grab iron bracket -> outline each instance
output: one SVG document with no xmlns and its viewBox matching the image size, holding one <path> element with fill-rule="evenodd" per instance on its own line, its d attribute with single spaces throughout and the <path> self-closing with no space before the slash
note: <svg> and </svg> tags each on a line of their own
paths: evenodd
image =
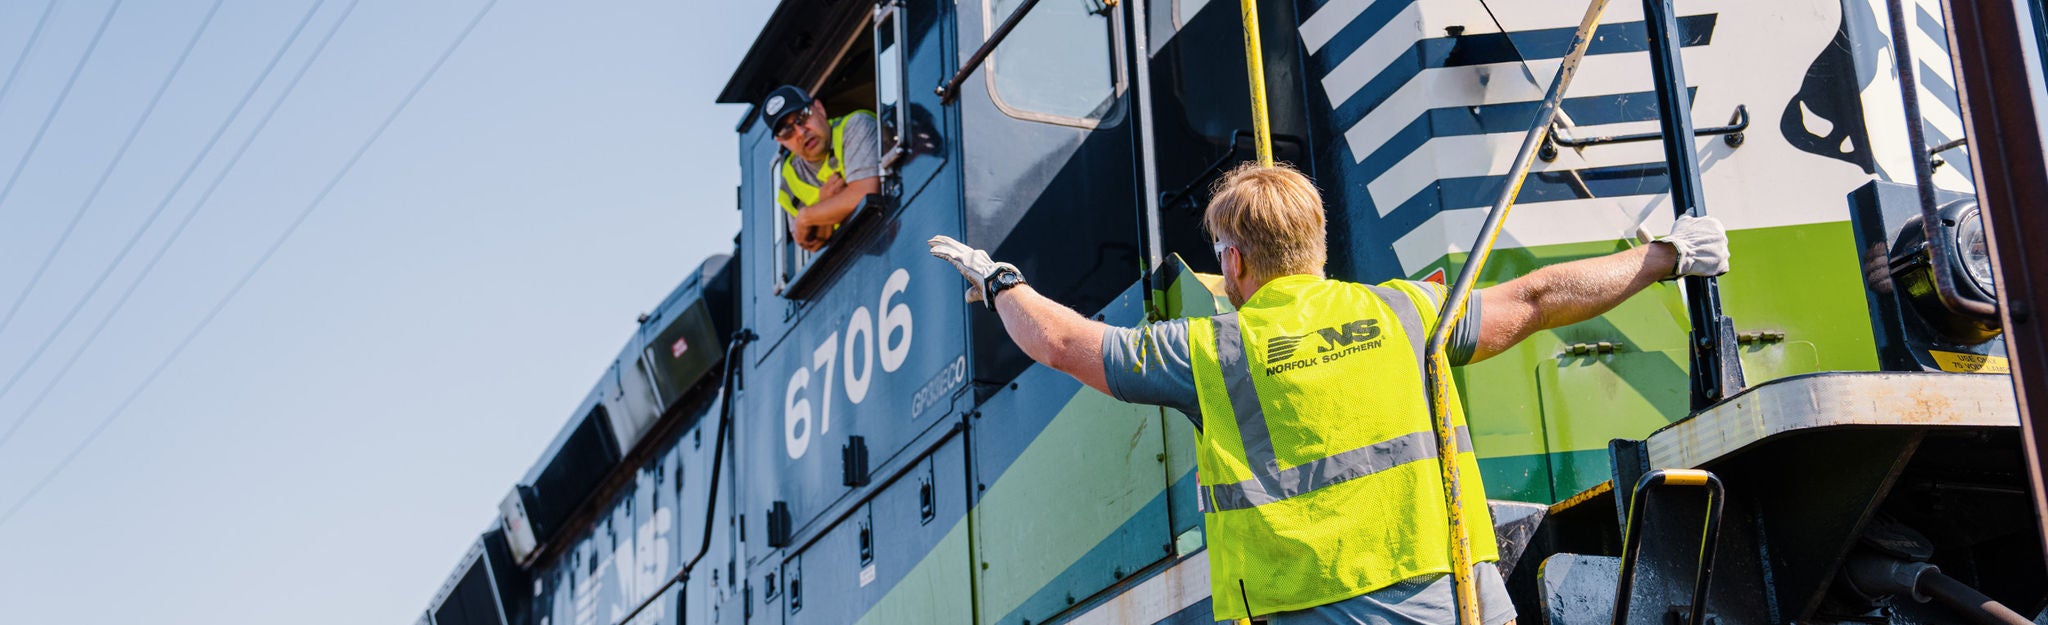
<svg viewBox="0 0 2048 625">
<path fill-rule="evenodd" d="M 1598 145 L 1660 140 L 1664 135 L 1660 132 L 1653 132 L 1589 137 L 1581 139 L 1561 136 L 1554 128 L 1537 154 L 1545 162 L 1553 162 L 1559 155 L 1558 146 L 1577 149 Z M 1725 143 L 1731 148 L 1740 147 L 1744 141 L 1744 134 L 1750 122 L 1745 105 L 1737 105 L 1728 124 L 1723 126 L 1696 129 L 1693 136 L 1722 136 Z"/>
</svg>

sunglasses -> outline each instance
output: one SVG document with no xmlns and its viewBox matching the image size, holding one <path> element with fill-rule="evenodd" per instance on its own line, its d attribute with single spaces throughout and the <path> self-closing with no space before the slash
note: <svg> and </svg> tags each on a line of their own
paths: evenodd
<svg viewBox="0 0 2048 625">
<path fill-rule="evenodd" d="M 1220 264 L 1223 261 L 1224 253 L 1227 249 L 1232 248 L 1231 244 L 1224 242 L 1220 240 L 1212 241 L 1214 253 Z"/>
<path fill-rule="evenodd" d="M 804 107 L 787 117 L 775 128 L 774 138 L 778 140 L 786 140 L 794 135 L 798 127 L 808 122 L 811 112 L 810 107 Z"/>
</svg>

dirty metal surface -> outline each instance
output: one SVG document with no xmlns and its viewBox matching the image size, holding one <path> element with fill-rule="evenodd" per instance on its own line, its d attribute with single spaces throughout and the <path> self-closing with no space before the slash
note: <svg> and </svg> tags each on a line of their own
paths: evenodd
<svg viewBox="0 0 2048 625">
<path fill-rule="evenodd" d="M 1539 527 L 1548 515 L 1549 507 L 1539 504 L 1501 500 L 1489 500 L 1488 504 L 1494 523 L 1499 556 L 1498 566 L 1500 574 L 1504 579 L 1510 577 L 1535 537 Z"/>
<path fill-rule="evenodd" d="M 2018 416 L 2010 379 L 2006 376 L 1933 373 L 1822 373 L 1780 379 L 1757 386 L 1695 415 L 1654 432 L 1646 440 L 1652 468 L 1694 468 L 1768 438 L 1793 431 L 1841 426 L 1954 426 L 1977 427 L 2018 426 Z"/>
<path fill-rule="evenodd" d="M 1070 625 L 1107 625 L 1127 623 L 1160 623 L 1188 611 L 1210 597 L 1209 561 L 1205 550 L 1181 559 L 1141 582 L 1131 590 L 1113 595 L 1100 604 L 1087 609 L 1066 623 Z M 1210 617 L 1207 607 L 1198 611 L 1202 617 Z"/>
<path fill-rule="evenodd" d="M 1614 599 L 1620 567 L 1620 558 L 1572 554 L 1559 554 L 1544 560 L 1539 574 L 1541 625 L 1606 625 L 1611 623 Z"/>
</svg>

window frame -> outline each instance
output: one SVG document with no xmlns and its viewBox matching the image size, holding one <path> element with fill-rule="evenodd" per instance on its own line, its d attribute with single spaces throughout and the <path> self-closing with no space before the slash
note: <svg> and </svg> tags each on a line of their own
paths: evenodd
<svg viewBox="0 0 2048 625">
<path fill-rule="evenodd" d="M 809 278 L 811 271 L 820 266 L 847 237 L 860 228 L 866 214 L 875 211 L 881 205 L 864 200 L 846 217 L 830 242 L 815 252 L 798 247 L 789 232 L 791 217 L 775 199 L 782 186 L 782 167 L 786 159 L 795 158 L 785 150 L 778 150 L 778 156 L 770 166 L 767 202 L 775 212 L 773 242 L 773 294 L 794 301 L 804 299 L 802 295 L 814 289 Z M 900 4 L 900 0 L 882 0 L 852 31 L 839 45 L 826 69 L 806 84 L 806 89 L 814 94 L 848 61 L 846 57 L 865 36 L 873 44 L 875 26 L 888 6 L 893 13 Z M 891 181 L 895 174 L 893 165 L 902 159 L 893 152 L 879 155 L 879 178 L 883 183 L 880 195 L 887 199 L 891 192 Z M 898 45 L 902 45 L 903 27 L 900 15 L 894 21 Z M 899 102 L 907 101 L 906 87 L 899 84 Z M 879 50 L 875 50 L 871 63 L 877 63 L 873 71 L 879 71 Z M 883 140 L 878 116 L 877 142 Z M 897 115 L 900 119 L 907 116 L 900 104 Z M 897 151 L 904 149 L 899 138 Z M 877 86 L 877 108 L 880 94 Z"/>
<path fill-rule="evenodd" d="M 909 150 L 905 135 L 909 122 L 908 112 L 909 104 L 907 46 L 907 28 L 904 22 L 904 8 L 900 0 L 883 0 L 878 3 L 866 29 L 871 39 L 878 38 L 884 19 L 888 20 L 895 52 L 893 69 L 896 77 L 895 106 L 890 113 L 893 123 L 893 134 L 884 131 L 889 127 L 879 127 L 877 133 L 879 161 L 879 169 L 884 180 L 884 195 L 892 186 L 887 182 L 898 174 L 896 166 L 908 155 Z M 882 47 L 875 45 L 876 108 L 878 126 L 882 126 L 880 116 L 882 112 L 881 99 L 884 95 L 881 80 L 884 71 Z"/>
<path fill-rule="evenodd" d="M 788 297 L 790 286 L 801 280 L 808 270 L 817 264 L 818 257 L 831 249 L 831 244 L 815 252 L 803 249 L 796 245 L 790 234 L 790 216 L 776 200 L 776 195 L 781 192 L 783 160 L 792 156 L 785 154 L 776 159 L 770 170 L 772 183 L 769 187 L 768 203 L 773 209 L 775 215 L 773 240 L 774 280 L 773 294 Z"/>
<path fill-rule="evenodd" d="M 1073 117 L 1035 111 L 1015 106 L 1004 100 L 997 86 L 998 60 L 1002 44 L 983 61 L 983 80 L 991 101 L 1003 115 L 1016 119 L 1092 130 L 1120 125 L 1126 112 L 1123 97 L 1128 88 L 1128 80 L 1124 71 L 1126 47 L 1119 17 L 1125 9 L 1122 3 L 1116 3 L 1107 17 L 1109 57 L 1104 60 L 1111 65 L 1110 107 L 1098 118 Z M 996 23 L 993 5 L 1003 0 L 981 0 L 981 7 L 984 43 Z"/>
</svg>

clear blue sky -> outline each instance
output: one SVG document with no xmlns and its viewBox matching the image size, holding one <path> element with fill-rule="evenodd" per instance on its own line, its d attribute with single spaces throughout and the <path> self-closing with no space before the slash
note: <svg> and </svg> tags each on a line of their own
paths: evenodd
<svg viewBox="0 0 2048 625">
<path fill-rule="evenodd" d="M 72 464 L 0 528 L 0 620 L 9 623 L 410 623 L 631 331 L 638 313 L 650 308 L 706 255 L 728 249 L 736 229 L 734 124 L 744 108 L 711 103 L 771 9 L 771 2 L 501 0 L 374 146 L 201 335 Z M 127 259 L 0 402 L 0 433 L 51 389 L 0 453 L 0 514 L 4 514 L 130 395 L 323 189 L 488 0 L 363 0 L 154 271 L 90 344 L 84 342 L 240 145 L 350 0 L 326 0 L 270 78 Z M 315 0 L 227 0 L 124 158 L 0 338 L 0 384 L 25 365 L 162 199 Z M 19 299 L 214 2 L 210 0 L 126 0 L 0 207 L 0 314 Z M 113 0 L 61 0 L 0 104 L 0 183 L 24 156 Z M 0 79 L 19 57 L 47 0 L 0 1 Z M 83 348 L 74 368 L 59 380 L 59 369 Z"/>
</svg>

